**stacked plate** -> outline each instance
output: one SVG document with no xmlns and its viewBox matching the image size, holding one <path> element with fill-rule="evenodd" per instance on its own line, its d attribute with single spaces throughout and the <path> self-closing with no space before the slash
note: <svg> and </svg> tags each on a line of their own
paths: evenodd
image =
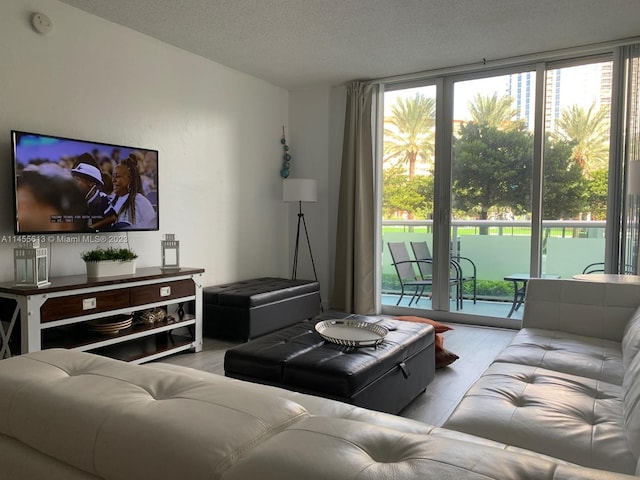
<svg viewBox="0 0 640 480">
<path fill-rule="evenodd" d="M 131 316 L 123 315 L 110 317 L 107 318 L 94 320 L 86 322 L 89 329 L 94 332 L 107 335 L 118 333 L 119 331 L 130 327 L 133 320 Z"/>
</svg>

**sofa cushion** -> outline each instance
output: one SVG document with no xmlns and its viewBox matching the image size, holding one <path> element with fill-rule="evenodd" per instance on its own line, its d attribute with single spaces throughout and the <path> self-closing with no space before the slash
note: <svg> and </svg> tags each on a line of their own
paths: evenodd
<svg viewBox="0 0 640 480">
<path fill-rule="evenodd" d="M 508 445 L 481 437 L 467 434 L 461 432 L 433 426 L 413 419 L 367 409 L 343 402 L 297 392 L 278 387 L 247 382 L 199 370 L 167 363 L 159 362 L 145 365 L 146 368 L 153 368 L 178 372 L 198 379 L 212 381 L 216 383 L 225 382 L 235 382 L 237 387 L 243 394 L 251 395 L 255 392 L 266 392 L 301 404 L 311 416 L 341 418 L 392 429 L 407 433 L 427 435 L 478 444 L 507 451 L 511 451 L 549 460 L 561 464 L 569 465 L 571 463 L 550 456 Z"/>
<path fill-rule="evenodd" d="M 396 316 L 392 318 L 397 320 L 413 322 L 420 323 L 425 323 L 433 326 L 436 333 L 443 333 L 447 331 L 453 330 L 453 328 L 434 320 L 422 317 L 412 316 Z"/>
<path fill-rule="evenodd" d="M 640 355 L 636 355 L 631 364 L 625 372 L 623 387 L 624 395 L 623 399 L 624 417 L 624 421 L 627 431 L 628 440 L 630 447 L 636 456 L 640 459 Z"/>
<path fill-rule="evenodd" d="M 420 323 L 424 323 L 433 326 L 436 333 L 434 342 L 435 352 L 435 368 L 437 369 L 446 367 L 459 359 L 459 356 L 454 353 L 447 350 L 443 347 L 443 338 L 442 333 L 453 330 L 453 328 L 434 320 L 422 317 L 412 316 L 397 316 L 393 319 L 404 321 Z"/>
<path fill-rule="evenodd" d="M 2 468 L 0 477 L 4 479 L 19 480 L 37 480 L 41 479 L 52 480 L 105 480 L 77 469 L 53 457 L 37 452 L 26 445 L 10 437 L 0 434 L 0 464 Z"/>
<path fill-rule="evenodd" d="M 142 367 L 75 351 L 48 350 L 0 361 L 0 461 L 2 478 L 72 480 L 167 480 L 175 478 L 241 480 L 256 478 L 267 480 L 317 480 L 329 478 L 356 480 L 447 478 L 489 480 L 606 480 L 632 478 L 575 466 L 550 457 L 509 447 L 503 444 L 323 399 L 166 365 Z"/>
<path fill-rule="evenodd" d="M 235 382 L 238 388 L 246 395 L 252 395 L 254 391 L 265 392 L 293 401 L 302 405 L 311 416 L 342 418 L 413 434 L 428 435 L 482 445 L 503 450 L 524 454 L 554 462 L 561 465 L 573 465 L 570 463 L 550 456 L 508 445 L 481 437 L 443 428 L 437 427 L 415 420 L 386 413 L 366 409 L 342 402 L 297 392 L 278 387 L 247 382 L 199 370 L 167 363 L 159 362 L 145 365 L 146 368 L 154 368 L 173 371 L 199 379 L 217 382 Z"/>
<path fill-rule="evenodd" d="M 599 380 L 591 379 L 531 366 L 497 362 L 493 364 L 471 388 L 446 422 L 445 427 L 553 456 L 586 466 L 624 473 L 634 473 L 637 461 L 627 442 L 622 405 L 622 387 Z"/>
<path fill-rule="evenodd" d="M 47 350 L 0 361 L 0 377 L 2 381 L 0 392 L 0 433 L 12 437 L 38 451 L 74 467 L 106 479 L 157 478 L 183 478 L 187 465 L 190 479 L 211 479 L 228 467 L 249 446 L 278 431 L 308 415 L 302 405 L 258 392 L 251 395 L 239 395 L 234 384 L 198 381 L 176 373 L 130 366 L 125 363 L 76 351 Z"/>
<path fill-rule="evenodd" d="M 640 288 L 632 284 L 615 284 L 600 282 L 591 282 L 574 280 L 531 279 L 527 286 L 526 307 L 523 314 L 522 326 L 526 328 L 540 328 L 617 341 L 621 341 L 628 322 L 640 304 Z"/>
<path fill-rule="evenodd" d="M 640 349 L 640 306 L 634 314 L 626 326 L 622 340 L 622 344 L 623 366 L 626 371 Z"/>
<path fill-rule="evenodd" d="M 552 370 L 604 381 L 618 385 L 622 385 L 623 378 L 622 357 L 620 343 L 614 341 L 550 330 L 531 328 L 523 328 L 514 338 L 510 345 L 497 356 L 496 362 L 520 364 L 546 368 Z"/>
<path fill-rule="evenodd" d="M 249 455 L 243 456 L 225 475 L 224 480 L 243 480 L 254 478 L 265 480 L 315 480 L 338 479 L 369 480 L 392 479 L 412 480 L 433 479 L 500 480 L 530 480 L 607 479 L 607 473 L 594 471 L 560 463 L 552 459 L 501 450 L 487 445 L 431 435 L 418 435 L 338 418 L 310 417 L 266 440 L 252 449 Z"/>
<path fill-rule="evenodd" d="M 445 349 L 443 345 L 443 335 L 438 332 L 435 336 L 434 344 L 435 350 L 435 368 L 438 369 L 446 367 L 454 362 L 459 359 L 459 356 Z"/>
</svg>

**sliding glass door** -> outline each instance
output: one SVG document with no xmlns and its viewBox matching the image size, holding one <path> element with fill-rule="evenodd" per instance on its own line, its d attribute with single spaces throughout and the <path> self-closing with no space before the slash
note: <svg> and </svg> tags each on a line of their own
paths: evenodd
<svg viewBox="0 0 640 480">
<path fill-rule="evenodd" d="M 432 285 L 428 285 L 419 297 L 414 296 L 417 288 L 405 284 L 416 280 L 415 275 L 431 279 L 432 275 L 430 262 L 410 264 L 409 268 L 415 271 L 414 278 L 402 277 L 402 271 L 395 266 L 388 243 L 404 243 L 409 256 L 415 259 L 410 242 L 425 242 L 430 252 L 433 247 L 434 174 L 436 127 L 436 85 L 426 85 L 421 87 L 392 91 L 384 93 L 384 128 L 382 170 L 383 185 L 382 189 L 383 249 L 382 276 L 383 303 L 431 309 Z"/>
<path fill-rule="evenodd" d="M 453 82 L 453 142 L 451 224 L 452 253 L 470 259 L 476 267 L 476 299 L 473 310 L 481 315 L 508 316 L 512 306 L 509 300 L 529 274 L 532 227 L 531 202 L 534 136 L 533 127 L 534 114 L 535 72 L 528 71 Z M 463 298 L 470 298 L 472 284 L 466 281 Z M 465 262 L 460 261 L 463 275 L 468 275 Z"/>
<path fill-rule="evenodd" d="M 608 59 L 580 64 L 554 64 L 546 71 L 544 174 L 542 215 L 543 221 L 542 240 L 543 268 L 564 278 L 587 272 L 604 271 L 609 164 L 612 61 Z"/>
<path fill-rule="evenodd" d="M 534 64 L 515 68 L 438 77 L 418 86 L 385 85 L 382 169 L 382 307 L 398 307 L 501 318 L 521 318 L 520 302 L 529 277 L 571 278 L 589 268 L 604 268 L 607 209 L 609 201 L 610 144 L 613 58 L 611 54 L 570 61 Z M 415 290 L 395 267 L 387 243 L 404 243 L 417 280 L 429 279 L 428 286 L 414 297 Z M 414 252 L 417 243 L 427 244 L 427 263 Z"/>
</svg>

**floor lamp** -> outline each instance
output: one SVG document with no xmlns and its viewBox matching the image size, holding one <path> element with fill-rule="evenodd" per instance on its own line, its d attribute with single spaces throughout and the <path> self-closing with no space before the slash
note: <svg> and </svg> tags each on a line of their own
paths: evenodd
<svg viewBox="0 0 640 480">
<path fill-rule="evenodd" d="M 317 181 L 312 179 L 292 179 L 290 178 L 283 181 L 283 198 L 284 202 L 298 202 L 299 208 L 295 248 L 292 273 L 292 279 L 296 279 L 297 275 L 298 259 L 299 255 L 301 227 L 303 227 L 313 270 L 315 282 L 318 281 L 317 275 L 304 214 L 302 210 L 302 202 L 311 202 L 315 203 L 317 200 Z"/>
</svg>

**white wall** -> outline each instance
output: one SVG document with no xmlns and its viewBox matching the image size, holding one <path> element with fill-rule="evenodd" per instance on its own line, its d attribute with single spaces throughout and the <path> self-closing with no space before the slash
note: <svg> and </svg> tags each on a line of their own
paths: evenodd
<svg viewBox="0 0 640 480">
<path fill-rule="evenodd" d="M 159 150 L 160 232 L 130 232 L 129 243 L 139 255 L 139 267 L 160 265 L 160 240 L 163 233 L 176 233 L 181 243 L 181 265 L 206 268 L 205 285 L 262 276 L 289 276 L 292 222 L 282 201 L 280 170 L 282 125 L 289 125 L 289 93 L 282 89 L 93 16 L 54 0 L 1 0 L 0 15 L 0 241 L 0 282 L 13 280 L 12 250 L 13 218 L 9 130 L 17 129 Z M 56 276 L 85 272 L 79 253 L 94 246 L 51 243 L 51 275 Z M 326 162 L 326 124 L 317 137 L 303 124 L 290 137 L 298 136 L 320 152 L 313 161 Z M 54 30 L 45 37 L 30 28 L 29 16 L 37 10 L 50 16 Z M 319 212 L 309 209 L 307 214 L 322 217 L 321 223 L 313 225 L 313 232 L 326 243 L 327 206 L 319 206 Z M 313 168 L 299 172 L 325 180 L 320 195 L 325 195 L 327 168 Z M 307 99 L 313 104 L 326 104 L 325 94 Z"/>
<path fill-rule="evenodd" d="M 321 286 L 321 296 L 325 307 L 330 307 L 333 287 L 337 208 L 344 124 L 344 114 L 346 95 L 344 87 L 312 87 L 293 91 L 290 95 L 290 131 L 292 140 L 290 144 L 292 156 L 290 178 L 312 178 L 318 180 L 318 203 L 304 203 L 303 208 L 308 229 L 317 273 Z M 299 254 L 298 278 L 313 278 L 313 272 L 305 242 Z M 290 208 L 290 245 L 294 245 L 297 223 L 297 206 L 293 205 Z"/>
<path fill-rule="evenodd" d="M 318 203 L 304 203 L 302 206 L 306 222 L 317 275 L 321 285 L 321 297 L 324 305 L 329 306 L 329 267 L 328 246 L 330 242 L 329 236 L 328 195 L 328 186 L 329 104 L 329 88 L 319 87 L 292 91 L 290 97 L 290 133 L 292 140 L 289 144 L 292 156 L 290 178 L 308 178 L 318 180 Z M 300 245 L 297 278 L 314 279 L 313 270 L 304 233 L 301 229 Z M 298 205 L 290 204 L 290 245 L 295 246 Z"/>
</svg>

